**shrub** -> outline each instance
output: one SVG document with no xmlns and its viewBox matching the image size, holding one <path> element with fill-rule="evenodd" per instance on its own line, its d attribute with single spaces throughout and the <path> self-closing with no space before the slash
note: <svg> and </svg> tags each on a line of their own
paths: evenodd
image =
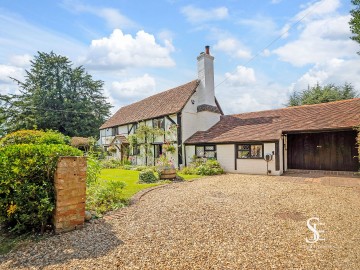
<svg viewBox="0 0 360 270">
<path fill-rule="evenodd" d="M 125 170 L 132 170 L 133 168 L 133 166 L 129 165 L 124 165 L 123 168 Z"/>
<path fill-rule="evenodd" d="M 191 163 L 189 167 L 184 167 L 180 172 L 186 175 L 192 175 L 190 174 L 197 175 L 215 175 L 222 174 L 225 172 L 224 171 L 221 167 L 218 161 L 210 159 L 201 161 L 197 158 L 196 162 Z"/>
<path fill-rule="evenodd" d="M 97 214 L 101 214 L 108 211 L 117 209 L 122 207 L 127 203 L 122 198 L 122 189 L 127 185 L 121 181 L 115 181 L 103 180 L 92 185 L 87 189 L 86 208 L 88 210 L 96 212 Z"/>
<path fill-rule="evenodd" d="M 132 167 L 133 170 L 140 171 L 148 170 L 150 168 L 148 166 L 142 165 L 140 166 L 138 166 Z"/>
<path fill-rule="evenodd" d="M 157 181 L 158 180 L 153 171 L 154 170 L 149 169 L 147 170 L 141 171 L 139 175 L 139 181 L 145 183 L 153 183 Z"/>
<path fill-rule="evenodd" d="M 9 134 L 0 140 L 0 146 L 3 146 L 19 144 L 70 144 L 70 138 L 56 131 L 48 130 L 50 131 L 30 130 L 21 130 Z"/>
<path fill-rule="evenodd" d="M 101 172 L 102 167 L 102 163 L 99 161 L 97 157 L 90 153 L 88 153 L 87 160 L 87 166 L 86 179 L 87 185 L 90 185 L 97 182 Z"/>
<path fill-rule="evenodd" d="M 114 168 L 118 168 L 122 166 L 123 164 L 120 160 L 112 158 L 111 159 L 103 160 L 101 163 L 102 168 L 110 169 Z"/>
<path fill-rule="evenodd" d="M 53 178 L 59 156 L 81 156 L 83 152 L 68 145 L 56 144 L 13 144 L 9 143 L 6 147 L 0 147 L 0 181 L 1 185 L 0 192 L 0 222 L 12 231 L 18 233 L 30 230 L 43 230 L 50 220 L 55 205 L 54 196 Z M 13 143 L 22 141 L 15 136 L 8 136 L 4 138 L 8 143 L 10 138 L 14 138 Z"/>
<path fill-rule="evenodd" d="M 218 161 L 214 160 L 207 160 L 206 162 L 196 168 L 196 174 L 203 175 L 214 175 L 223 174 L 224 172 L 224 171 L 221 167 Z"/>
</svg>

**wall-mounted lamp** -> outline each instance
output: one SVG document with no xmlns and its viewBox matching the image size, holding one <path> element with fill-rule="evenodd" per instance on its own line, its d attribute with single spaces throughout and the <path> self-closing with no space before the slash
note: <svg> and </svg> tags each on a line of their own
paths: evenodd
<svg viewBox="0 0 360 270">
<path fill-rule="evenodd" d="M 195 102 L 195 100 L 192 99 L 191 102 L 193 105 Z"/>
</svg>

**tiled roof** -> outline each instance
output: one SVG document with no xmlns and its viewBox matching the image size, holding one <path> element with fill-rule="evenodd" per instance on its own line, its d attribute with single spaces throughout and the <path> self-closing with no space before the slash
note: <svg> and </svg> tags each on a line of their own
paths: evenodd
<svg viewBox="0 0 360 270">
<path fill-rule="evenodd" d="M 220 121 L 208 130 L 196 133 L 184 142 L 187 144 L 202 143 L 223 143 L 279 140 L 282 133 L 291 132 L 329 130 L 344 129 L 351 128 L 360 124 L 360 98 L 338 101 L 328 103 L 290 107 L 280 109 L 238 114 L 234 115 L 222 116 Z"/>
<path fill-rule="evenodd" d="M 185 105 L 195 91 L 199 83 L 198 79 L 172 89 L 159 93 L 144 99 L 138 102 L 125 106 L 121 108 L 99 128 L 102 129 L 135 122 L 158 117 L 179 112 Z"/>
</svg>

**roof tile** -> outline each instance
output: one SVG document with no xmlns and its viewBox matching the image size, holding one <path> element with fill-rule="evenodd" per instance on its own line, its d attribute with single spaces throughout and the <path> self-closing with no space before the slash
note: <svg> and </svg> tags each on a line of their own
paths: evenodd
<svg viewBox="0 0 360 270">
<path fill-rule="evenodd" d="M 204 143 L 223 143 L 279 140 L 283 132 L 309 131 L 328 130 L 351 128 L 360 124 L 360 98 L 345 100 L 319 104 L 290 107 L 280 109 L 263 111 L 231 115 L 221 117 L 221 120 L 207 131 L 198 132 L 185 141 L 186 144 Z"/>
<path fill-rule="evenodd" d="M 158 117 L 179 112 L 184 107 L 186 103 L 195 91 L 199 83 L 198 79 L 172 89 L 159 93 L 154 95 L 132 104 L 125 106 L 121 108 L 99 128 L 102 129 L 140 121 L 144 120 Z"/>
</svg>

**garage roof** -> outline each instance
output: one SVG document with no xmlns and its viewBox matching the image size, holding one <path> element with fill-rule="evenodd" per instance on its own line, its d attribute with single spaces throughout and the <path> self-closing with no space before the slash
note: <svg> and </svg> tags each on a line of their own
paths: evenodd
<svg viewBox="0 0 360 270">
<path fill-rule="evenodd" d="M 282 133 L 331 130 L 348 129 L 360 125 L 360 97 L 355 99 L 345 100 L 319 104 L 289 107 L 280 109 L 238 114 L 222 116 L 220 121 L 208 130 L 197 132 L 184 142 L 186 144 L 211 143 L 222 143 L 243 142 L 279 140 Z"/>
</svg>

